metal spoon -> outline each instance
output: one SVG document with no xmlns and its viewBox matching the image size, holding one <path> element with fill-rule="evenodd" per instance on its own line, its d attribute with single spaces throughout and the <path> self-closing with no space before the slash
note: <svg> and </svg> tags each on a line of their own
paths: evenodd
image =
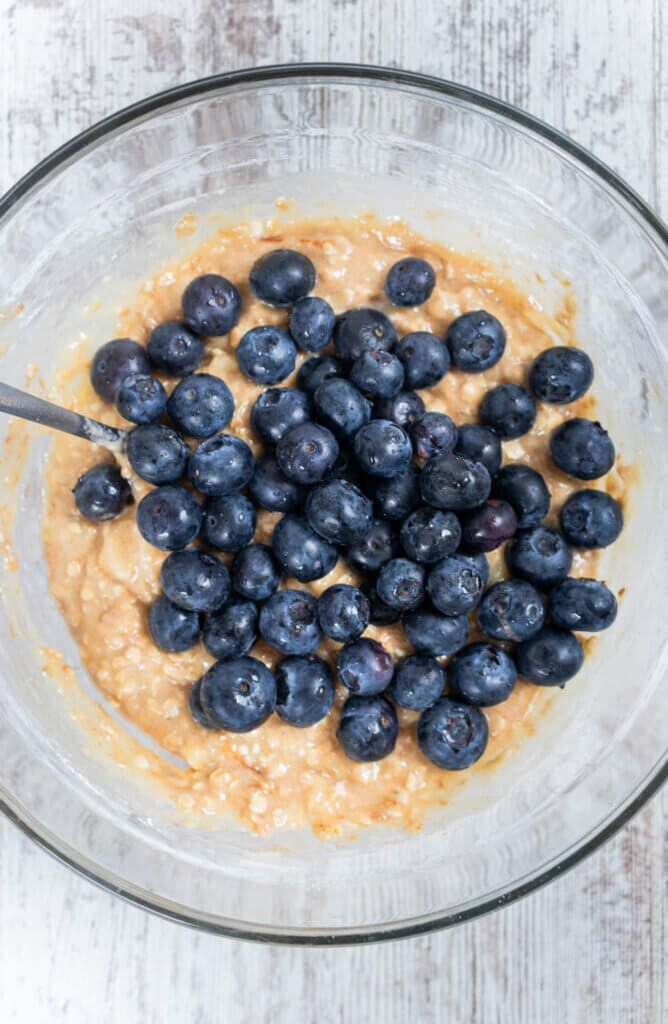
<svg viewBox="0 0 668 1024">
<path fill-rule="evenodd" d="M 109 426 L 3 383 L 0 383 L 0 411 L 12 415 L 73 435 L 105 447 L 113 453 L 124 453 L 129 430 Z"/>
</svg>

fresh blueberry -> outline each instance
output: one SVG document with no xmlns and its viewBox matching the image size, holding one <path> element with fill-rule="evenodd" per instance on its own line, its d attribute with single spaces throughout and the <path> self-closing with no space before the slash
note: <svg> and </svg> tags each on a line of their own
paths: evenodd
<svg viewBox="0 0 668 1024">
<path fill-rule="evenodd" d="M 216 659 L 226 659 L 246 654 L 250 651 L 257 637 L 257 629 L 258 611 L 255 602 L 245 599 L 231 598 L 218 610 L 206 617 L 202 634 L 203 643 L 209 653 Z"/>
<path fill-rule="evenodd" d="M 138 476 L 150 483 L 160 485 L 176 482 L 183 476 L 188 459 L 189 451 L 187 444 L 177 432 L 166 426 L 159 424 L 148 424 L 138 426 L 129 432 L 127 440 L 127 453 L 130 464 Z"/>
<path fill-rule="evenodd" d="M 416 257 L 405 257 L 398 261 L 390 268 L 385 281 L 385 294 L 392 304 L 403 307 L 410 307 L 420 305 L 428 300 L 432 293 L 436 282 L 435 272 L 431 265 L 424 260 Z"/>
<path fill-rule="evenodd" d="M 338 318 L 334 332 L 334 344 L 337 354 L 343 359 L 352 363 L 365 351 L 392 350 L 396 345 L 398 338 L 396 329 L 389 318 L 383 313 L 373 308 L 363 307 L 348 311 Z"/>
<path fill-rule="evenodd" d="M 241 299 L 238 289 L 227 278 L 214 274 L 206 274 L 193 279 L 186 288 L 182 297 L 183 318 L 187 326 L 197 334 L 203 337 L 218 337 L 228 334 L 236 325 L 240 319 L 242 308 Z"/>
<path fill-rule="evenodd" d="M 414 391 L 402 391 L 392 398 L 378 399 L 374 404 L 372 412 L 373 418 L 388 420 L 407 430 L 410 424 L 425 413 L 425 406 L 421 397 Z"/>
<path fill-rule="evenodd" d="M 350 567 L 361 573 L 373 573 L 378 571 L 384 563 L 397 554 L 398 545 L 394 531 L 388 522 L 378 519 L 374 519 L 368 532 L 363 539 L 347 548 L 343 553 L 345 560 Z"/>
<path fill-rule="evenodd" d="M 160 581 L 164 594 L 175 605 L 186 610 L 200 613 L 214 611 L 220 608 L 228 598 L 230 590 L 230 578 L 227 568 L 216 556 L 198 549 L 187 549 L 171 553 L 161 566 Z"/>
<path fill-rule="evenodd" d="M 448 675 L 451 696 L 473 706 L 493 706 L 506 700 L 512 692 L 517 681 L 517 669 L 512 656 L 499 646 L 484 641 L 468 645 L 455 654 L 448 667 Z"/>
<path fill-rule="evenodd" d="M 618 501 L 605 492 L 589 489 L 585 489 L 575 493 L 567 499 L 560 512 L 560 526 L 568 541 L 574 546 L 584 548 L 595 548 L 606 547 L 616 540 L 623 528 L 623 515 L 622 508 Z"/>
<path fill-rule="evenodd" d="M 190 491 L 178 486 L 163 486 L 150 491 L 140 502 L 137 509 L 137 526 L 142 536 L 148 543 L 161 550 L 171 551 L 186 548 L 197 536 L 201 527 L 202 509 L 196 498 Z"/>
<path fill-rule="evenodd" d="M 343 379 L 331 378 L 322 383 L 315 392 L 313 399 L 316 418 L 331 430 L 340 441 L 351 440 L 359 429 L 370 421 L 371 415 L 371 404 L 352 382 Z"/>
<path fill-rule="evenodd" d="M 421 507 L 411 514 L 403 523 L 400 534 L 401 545 L 410 559 L 425 564 L 431 564 L 456 551 L 461 539 L 461 528 L 457 516 L 451 512 L 430 507 Z"/>
<path fill-rule="evenodd" d="M 306 518 L 292 514 L 283 517 L 274 528 L 272 538 L 272 548 L 275 556 L 286 573 L 303 582 L 310 582 L 328 575 L 335 566 L 337 559 L 337 549 L 313 530 Z"/>
<path fill-rule="evenodd" d="M 514 536 L 517 529 L 517 519 L 514 509 L 508 502 L 497 499 L 490 499 L 478 508 L 465 513 L 462 522 L 462 549 L 469 553 L 486 552 L 494 550 Z"/>
<path fill-rule="evenodd" d="M 481 310 L 463 314 L 452 321 L 447 331 L 446 340 L 453 362 L 459 369 L 469 373 L 485 371 L 499 362 L 504 352 L 506 343 L 506 333 L 500 322 L 493 315 Z"/>
<path fill-rule="evenodd" d="M 313 357 L 307 360 L 300 366 L 297 377 L 297 386 L 308 395 L 312 396 L 320 385 L 327 380 L 334 378 L 343 378 L 345 374 L 345 368 L 342 362 L 333 356 L 327 355 Z"/>
<path fill-rule="evenodd" d="M 513 541 L 506 549 L 506 561 L 512 575 L 525 579 L 539 587 L 551 586 L 568 576 L 572 565 L 573 555 L 571 547 L 559 531 L 551 527 L 541 525 L 520 531 L 516 535 Z"/>
<path fill-rule="evenodd" d="M 167 410 L 173 422 L 183 433 L 196 438 L 208 438 L 229 424 L 234 412 L 234 400 L 230 389 L 223 380 L 210 374 L 202 373 L 185 377 L 176 385 L 167 402 Z"/>
<path fill-rule="evenodd" d="M 536 404 L 531 392 L 514 384 L 506 383 L 497 386 L 486 392 L 479 408 L 479 419 L 482 424 L 496 431 L 502 439 L 515 439 L 527 433 L 534 425 L 536 418 Z"/>
<path fill-rule="evenodd" d="M 267 643 L 281 653 L 292 655 L 303 655 L 311 653 L 318 645 L 323 637 L 317 615 L 317 602 L 314 596 L 306 591 L 290 589 L 284 589 L 274 594 L 262 607 L 259 622 L 260 634 Z"/>
<path fill-rule="evenodd" d="M 445 687 L 446 677 L 445 670 L 435 658 L 422 655 L 413 655 L 405 658 L 397 665 L 394 676 L 387 690 L 387 694 L 398 706 L 416 711 L 423 711 L 432 706 L 441 696 Z"/>
<path fill-rule="evenodd" d="M 453 449 L 454 453 L 475 462 L 481 462 L 493 478 L 500 470 L 502 459 L 502 445 L 499 437 L 493 429 L 476 423 L 461 424 L 458 430 L 457 439 Z"/>
<path fill-rule="evenodd" d="M 313 725 L 325 718 L 332 708 L 335 692 L 334 680 L 327 664 L 320 658 L 314 655 L 308 656 L 294 656 L 284 659 L 278 666 L 275 673 L 277 692 L 276 712 L 288 725 L 299 728 L 305 728 Z"/>
<path fill-rule="evenodd" d="M 404 371 L 401 361 L 388 350 L 364 351 L 353 363 L 350 374 L 350 380 L 360 391 L 369 394 L 374 397 L 385 398 L 391 397 L 399 393 L 404 383 Z"/>
<path fill-rule="evenodd" d="M 525 580 L 511 579 L 498 582 L 489 588 L 484 594 L 477 610 L 478 623 L 482 631 L 489 637 L 502 641 L 520 642 L 530 637 L 544 625 L 545 611 L 541 596 L 532 584 Z"/>
<path fill-rule="evenodd" d="M 364 472 L 375 477 L 392 478 L 407 468 L 411 459 L 412 452 L 410 439 L 404 430 L 391 421 L 376 419 L 362 427 L 355 435 L 354 442 L 355 457 Z"/>
<path fill-rule="evenodd" d="M 479 760 L 487 746 L 489 730 L 486 717 L 480 709 L 459 702 L 448 697 L 443 697 L 435 704 L 421 714 L 417 729 L 417 742 L 424 756 L 438 767 L 449 771 L 466 769 Z"/>
<path fill-rule="evenodd" d="M 592 480 L 602 477 L 613 467 L 615 460 L 615 447 L 609 436 L 600 423 L 581 418 L 572 418 L 561 424 L 552 434 L 550 441 L 550 453 L 556 465 L 564 472 L 583 480 Z"/>
<path fill-rule="evenodd" d="M 615 620 L 617 613 L 617 600 L 611 590 L 602 582 L 591 579 L 578 579 L 566 578 L 551 591 L 549 602 L 549 611 L 553 624 L 564 629 L 586 632 L 596 632 L 608 628 Z"/>
<path fill-rule="evenodd" d="M 427 579 L 426 588 L 436 609 L 446 615 L 455 615 L 467 614 L 477 607 L 481 599 L 486 582 L 483 568 L 472 558 L 460 553 L 455 553 L 445 557 L 432 568 Z"/>
<path fill-rule="evenodd" d="M 434 412 L 428 412 L 415 420 L 410 427 L 410 434 L 415 454 L 420 458 L 429 459 L 440 453 L 451 452 L 458 436 L 457 428 L 451 418 L 444 413 Z"/>
<path fill-rule="evenodd" d="M 297 350 L 292 340 L 285 330 L 275 325 L 259 325 L 246 332 L 239 343 L 236 352 L 239 367 L 245 376 L 256 383 L 264 385 L 277 384 L 291 374 L 295 367 Z"/>
<path fill-rule="evenodd" d="M 359 489 L 363 491 L 368 487 L 369 482 L 362 472 L 355 458 L 353 450 L 351 446 L 341 442 L 337 459 L 332 468 L 323 479 L 323 482 L 328 482 L 334 480 L 342 480 L 353 484 Z"/>
<path fill-rule="evenodd" d="M 257 516 L 254 506 L 248 498 L 239 494 L 209 498 L 204 508 L 201 531 L 201 538 L 213 548 L 226 552 L 236 552 L 246 547 L 250 542 L 255 531 Z"/>
<path fill-rule="evenodd" d="M 403 619 L 403 625 L 406 636 L 417 652 L 437 657 L 451 655 L 464 646 L 468 637 L 468 619 L 466 615 L 443 615 L 424 607 L 406 614 Z"/>
<path fill-rule="evenodd" d="M 413 610 L 423 603 L 425 592 L 425 569 L 417 563 L 405 558 L 395 558 L 385 563 L 379 573 L 376 583 L 376 589 L 379 596 L 384 603 L 402 612 Z"/>
<path fill-rule="evenodd" d="M 356 543 L 364 539 L 370 531 L 372 524 L 372 502 L 352 483 L 339 479 L 320 484 L 312 489 L 306 501 L 305 514 L 312 529 L 329 542 L 339 545 L 348 545 Z"/>
<path fill-rule="evenodd" d="M 491 479 L 488 471 L 482 463 L 472 461 L 461 456 L 446 452 L 436 455 L 425 464 L 420 476 L 420 482 L 422 497 L 430 505 L 455 511 L 464 511 L 480 505 L 488 498 L 491 487 Z"/>
<path fill-rule="evenodd" d="M 314 423 L 305 423 L 290 428 L 283 434 L 276 448 L 276 455 L 279 467 L 285 476 L 299 484 L 311 485 L 321 481 L 334 465 L 339 453 L 339 445 L 331 431 L 325 427 Z"/>
<path fill-rule="evenodd" d="M 152 331 L 147 342 L 147 353 L 153 367 L 171 376 L 183 377 L 193 373 L 200 365 L 204 357 L 204 345 L 202 339 L 185 324 L 179 321 L 171 320 L 158 325 Z"/>
<path fill-rule="evenodd" d="M 386 649 L 377 641 L 367 638 L 362 638 L 346 644 L 339 652 L 337 658 L 337 680 L 352 693 L 366 697 L 381 693 L 390 683 L 394 670 L 393 659 Z"/>
<path fill-rule="evenodd" d="M 536 397 L 547 403 L 562 404 L 570 403 L 583 396 L 592 384 L 594 373 L 592 361 L 586 353 L 574 347 L 566 346 L 555 346 L 541 353 L 534 362 L 529 373 L 529 385 Z"/>
<path fill-rule="evenodd" d="M 400 613 L 397 609 L 392 608 L 384 603 L 378 595 L 375 587 L 371 587 L 364 590 L 369 603 L 370 615 L 370 624 L 376 626 L 385 627 L 393 624 L 399 621 Z"/>
<path fill-rule="evenodd" d="M 391 478 L 374 481 L 376 485 L 374 491 L 374 513 L 382 519 L 394 521 L 405 519 L 420 503 L 420 474 L 415 466 L 409 465 L 404 471 Z"/>
<path fill-rule="evenodd" d="M 133 499 L 129 483 L 122 475 L 119 466 L 114 463 L 102 463 L 92 467 L 79 478 L 73 490 L 76 505 L 80 513 L 87 519 L 94 522 L 102 522 L 116 518 Z"/>
<path fill-rule="evenodd" d="M 578 672 L 584 662 L 584 653 L 580 641 L 573 633 L 557 628 L 545 627 L 528 639 L 519 644 L 516 650 L 516 660 L 519 673 L 523 678 L 537 685 L 562 686 Z"/>
<path fill-rule="evenodd" d="M 287 478 L 282 472 L 274 455 L 264 455 L 255 464 L 254 474 L 249 484 L 250 493 L 255 504 L 267 510 L 285 513 L 298 508 L 302 503 L 306 495 L 305 487 Z"/>
<path fill-rule="evenodd" d="M 255 729 L 264 723 L 274 711 L 276 703 L 276 685 L 273 673 L 258 659 L 244 655 L 223 661 L 216 661 L 201 679 L 200 700 L 207 717 L 221 728 L 234 733 L 245 733 Z"/>
<path fill-rule="evenodd" d="M 312 352 L 319 352 L 326 347 L 331 340 L 335 325 L 336 317 L 330 305 L 324 299 L 313 296 L 309 296 L 300 299 L 295 303 L 290 313 L 289 326 L 289 331 L 294 341 L 300 349 Z"/>
<path fill-rule="evenodd" d="M 235 592 L 241 596 L 253 601 L 264 601 L 273 595 L 277 589 L 281 579 L 281 570 L 270 549 L 260 544 L 253 544 L 242 550 L 236 555 L 230 570 L 232 586 Z"/>
<path fill-rule="evenodd" d="M 167 395 L 163 386 L 157 379 L 148 375 L 134 374 L 123 379 L 116 396 L 116 406 L 118 411 L 125 419 L 137 424 L 147 424 L 156 421 L 164 414 L 167 404 Z"/>
<path fill-rule="evenodd" d="M 396 355 L 403 365 L 405 377 L 405 387 L 412 389 L 430 388 L 439 382 L 450 369 L 450 355 L 447 347 L 440 338 L 428 332 L 414 332 L 403 337 L 396 348 Z"/>
<path fill-rule="evenodd" d="M 514 509 L 517 519 L 517 528 L 522 529 L 539 525 L 549 510 L 551 498 L 548 488 L 542 475 L 528 465 L 518 463 L 505 466 L 499 471 L 492 484 L 492 493 L 494 497 L 509 503 Z"/>
<path fill-rule="evenodd" d="M 218 434 L 201 443 L 191 454 L 188 461 L 188 476 L 195 487 L 202 493 L 215 496 L 224 495 L 237 491 L 248 484 L 254 473 L 254 463 L 251 449 L 243 440 L 232 435 Z"/>
<path fill-rule="evenodd" d="M 318 600 L 318 619 L 323 632 L 332 639 L 345 643 L 355 640 L 361 636 L 369 623 L 370 614 L 369 603 L 362 591 L 353 586 L 338 584 L 325 590 Z"/>
<path fill-rule="evenodd" d="M 378 695 L 373 697 L 351 696 L 343 706 L 337 733 L 337 739 L 347 757 L 358 762 L 371 762 L 380 760 L 393 752 L 398 734 L 398 721 L 394 707 L 383 697 Z"/>
<path fill-rule="evenodd" d="M 256 296 L 267 305 L 282 308 L 293 306 L 314 288 L 316 281 L 316 270 L 311 260 L 302 253 L 287 249 L 277 249 L 265 254 L 254 263 L 250 273 L 250 286 Z"/>
<path fill-rule="evenodd" d="M 489 561 L 484 553 L 480 552 L 475 554 L 462 554 L 461 556 L 473 566 L 475 570 L 483 581 L 483 586 L 486 586 L 489 581 L 490 571 Z"/>
<path fill-rule="evenodd" d="M 201 680 L 198 680 L 191 686 L 188 701 L 190 713 L 195 721 L 202 726 L 207 729 L 218 731 L 218 725 L 211 720 L 204 710 L 201 703 Z"/>
<path fill-rule="evenodd" d="M 90 380 L 95 391 L 104 401 L 113 402 L 122 382 L 127 376 L 140 374 L 145 375 L 150 373 L 150 362 L 145 349 L 130 338 L 120 338 L 111 340 L 99 348 L 93 358 L 90 369 Z"/>
<path fill-rule="evenodd" d="M 269 388 L 258 396 L 251 409 L 251 426 L 260 439 L 266 444 L 275 446 L 288 428 L 311 421 L 311 404 L 307 394 L 293 388 Z"/>
<path fill-rule="evenodd" d="M 161 595 L 152 603 L 149 614 L 149 629 L 152 640 L 161 650 L 171 653 L 179 653 L 190 649 L 198 642 L 200 631 L 199 616 L 197 612 L 186 610 L 173 603 L 165 596 Z"/>
</svg>

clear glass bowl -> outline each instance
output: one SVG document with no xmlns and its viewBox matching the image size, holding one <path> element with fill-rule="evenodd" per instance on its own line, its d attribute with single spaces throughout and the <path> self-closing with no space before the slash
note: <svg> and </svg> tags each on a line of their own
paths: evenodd
<svg viewBox="0 0 668 1024">
<path fill-rule="evenodd" d="M 321 843 L 303 833 L 262 840 L 232 826 L 193 829 L 154 791 L 99 753 L 76 721 L 104 702 L 80 668 L 75 647 L 48 593 L 39 532 L 42 498 L 40 466 L 49 438 L 38 438 L 15 482 L 9 460 L 3 468 L 3 501 L 16 507 L 13 537 L 19 569 L 3 572 L 0 624 L 0 790 L 5 812 L 34 840 L 98 884 L 157 913 L 210 931 L 277 942 L 340 943 L 408 935 L 459 922 L 520 897 L 574 864 L 618 829 L 666 777 L 666 623 L 668 532 L 663 514 L 668 482 L 666 402 L 667 230 L 637 196 L 608 169 L 559 133 L 496 100 L 445 82 L 391 70 L 327 65 L 260 69 L 216 77 L 158 95 L 101 122 L 47 158 L 0 201 L 0 375 L 21 387 L 30 361 L 48 382 L 63 343 L 83 329 L 98 343 L 113 332 L 114 310 L 142 276 L 213 230 L 213 215 L 245 208 L 248 214 L 272 213 L 278 194 L 297 198 L 300 212 L 357 212 L 361 206 L 401 217 L 456 247 L 474 250 L 505 266 L 549 308 L 567 278 L 579 299 L 579 334 L 595 360 L 602 416 L 638 478 L 627 528 L 605 569 L 611 585 L 627 588 L 617 624 L 517 754 L 492 777 L 466 787 L 450 807 L 433 814 L 419 836 L 381 828 L 351 843 Z M 45 649 L 59 649 L 78 670 L 79 686 L 59 690 L 43 670 Z M 199 234 L 177 240 L 173 228 L 180 216 L 191 211 L 199 215 Z"/>
</svg>

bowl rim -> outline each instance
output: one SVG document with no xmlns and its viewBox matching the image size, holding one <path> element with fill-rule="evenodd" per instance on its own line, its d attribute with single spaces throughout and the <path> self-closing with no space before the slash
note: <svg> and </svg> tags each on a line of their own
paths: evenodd
<svg viewBox="0 0 668 1024">
<path fill-rule="evenodd" d="M 285 80 L 339 80 L 363 84 L 377 83 L 426 90 L 506 119 L 553 145 L 592 173 L 630 206 L 668 259 L 668 226 L 615 171 L 561 131 L 517 107 L 478 90 L 434 76 L 389 67 L 348 63 L 302 63 L 260 66 L 213 75 L 160 91 L 121 109 L 88 127 L 42 159 L 0 197 L 0 219 L 5 217 L 17 203 L 26 198 L 50 174 L 72 161 L 111 133 L 175 103 L 244 85 L 264 85 Z M 319 929 L 271 928 L 226 920 L 209 920 L 186 912 L 177 905 L 132 886 L 118 876 L 106 875 L 27 817 L 5 790 L 0 791 L 0 812 L 38 846 L 85 879 L 133 904 L 162 918 L 206 932 L 232 938 L 284 945 L 335 946 L 377 942 L 420 935 L 469 921 L 521 899 L 577 865 L 625 826 L 668 779 L 668 750 L 635 796 L 607 823 L 561 859 L 500 894 L 455 912 L 386 926 Z"/>
</svg>

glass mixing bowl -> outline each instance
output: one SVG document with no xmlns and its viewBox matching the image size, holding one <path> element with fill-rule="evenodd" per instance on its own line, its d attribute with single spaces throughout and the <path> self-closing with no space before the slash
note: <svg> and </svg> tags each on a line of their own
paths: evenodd
<svg viewBox="0 0 668 1024">
<path fill-rule="evenodd" d="M 358 212 L 361 207 L 400 217 L 447 243 L 489 257 L 523 283 L 547 309 L 571 286 L 579 303 L 579 335 L 595 360 L 602 417 L 637 477 L 627 529 L 603 568 L 611 586 L 627 588 L 615 628 L 598 644 L 580 677 L 554 698 L 537 731 L 497 773 L 466 786 L 451 806 L 433 813 L 418 836 L 391 829 L 372 830 L 353 842 L 320 842 L 301 832 L 262 839 L 233 826 L 193 828 L 146 782 L 99 751 L 82 722 L 106 704 L 82 671 L 75 647 L 48 593 L 39 530 L 43 499 L 40 466 L 50 440 L 44 433 L 18 455 L 11 443 L 2 466 L 3 523 L 9 520 L 18 567 L 5 558 L 0 621 L 0 794 L 5 812 L 33 839 L 82 874 L 143 907 L 206 930 L 276 942 L 341 943 L 409 935 L 463 921 L 524 895 L 574 864 L 619 828 L 653 793 L 666 776 L 666 624 L 668 529 L 662 513 L 668 488 L 666 335 L 668 308 L 666 229 L 637 196 L 608 169 L 561 134 L 496 100 L 452 84 L 394 70 L 325 65 L 260 69 L 215 77 L 163 93 L 114 115 L 85 132 L 38 165 L 0 201 L 0 376 L 25 387 L 26 364 L 34 363 L 47 384 L 63 345 L 83 331 L 93 345 L 113 335 L 114 313 L 144 276 L 214 231 L 217 216 L 274 216 L 277 195 L 294 197 L 299 213 Z M 79 686 L 57 685 L 44 664 L 58 665 L 55 649 L 76 669 Z M 198 215 L 198 232 L 178 238 L 173 227 L 187 211 Z"/>
</svg>

